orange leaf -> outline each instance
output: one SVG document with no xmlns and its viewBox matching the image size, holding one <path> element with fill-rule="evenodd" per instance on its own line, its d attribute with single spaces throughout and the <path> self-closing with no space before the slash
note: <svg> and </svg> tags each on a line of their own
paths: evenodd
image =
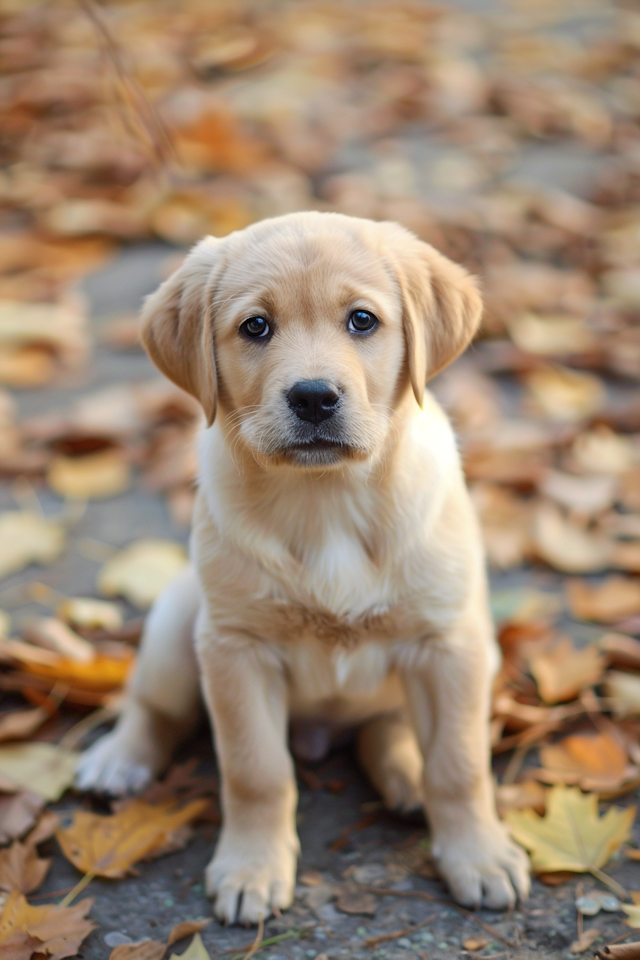
<svg viewBox="0 0 640 960">
<path fill-rule="evenodd" d="M 552 704 L 573 699 L 584 689 L 595 684 L 600 680 L 605 664 L 605 660 L 596 647 L 591 645 L 580 649 L 575 648 L 570 639 L 565 637 L 551 650 L 542 651 L 532 656 L 529 662 L 531 672 L 537 684 L 540 695 L 545 702 Z"/>
<path fill-rule="evenodd" d="M 35 954 L 47 956 L 54 960 L 75 956 L 82 942 L 96 926 L 85 917 L 94 901 L 86 899 L 71 907 L 60 907 L 55 905 L 33 906 L 28 903 L 22 893 L 15 891 L 8 897 L 0 918 L 0 948 L 8 959 L 27 960 Z"/>
<path fill-rule="evenodd" d="M 631 788 L 633 778 L 639 774 L 638 768 L 629 765 L 627 753 L 617 739 L 606 733 L 592 735 L 576 735 L 567 737 L 556 744 L 543 746 L 538 750 L 543 770 L 537 772 L 537 776 L 547 782 L 579 785 L 583 790 L 603 793 L 611 790 L 615 791 L 628 780 Z"/>
<path fill-rule="evenodd" d="M 104 816 L 80 810 L 75 811 L 73 822 L 70 827 L 57 831 L 57 837 L 65 855 L 81 872 L 112 878 L 120 878 L 134 874 L 133 865 L 144 858 L 149 858 L 170 846 L 172 836 L 201 813 L 208 805 L 208 800 L 195 800 L 178 810 L 173 803 L 151 804 L 135 799 L 114 815 Z"/>
</svg>

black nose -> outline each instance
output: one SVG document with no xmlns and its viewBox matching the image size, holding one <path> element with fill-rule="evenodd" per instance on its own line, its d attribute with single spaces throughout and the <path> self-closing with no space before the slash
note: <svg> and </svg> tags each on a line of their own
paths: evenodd
<svg viewBox="0 0 640 960">
<path fill-rule="evenodd" d="M 296 383 L 287 395 L 287 402 L 299 419 L 317 424 L 331 417 L 334 413 L 339 400 L 339 393 L 328 382 L 321 380 L 307 380 Z"/>
</svg>

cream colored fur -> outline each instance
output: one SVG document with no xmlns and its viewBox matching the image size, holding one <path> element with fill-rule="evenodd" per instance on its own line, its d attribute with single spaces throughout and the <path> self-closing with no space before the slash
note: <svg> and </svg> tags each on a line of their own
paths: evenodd
<svg viewBox="0 0 640 960">
<path fill-rule="evenodd" d="M 201 434 L 199 490 L 192 533 L 192 564 L 151 613 L 127 703 L 116 728 L 85 755 L 78 777 L 81 787 L 119 792 L 137 788 L 164 768 L 177 741 L 194 727 L 199 676 L 213 725 L 222 781 L 223 828 L 206 880 L 220 920 L 252 922 L 292 903 L 298 844 L 295 825 L 296 785 L 286 735 L 290 719 L 359 726 L 358 755 L 389 807 L 408 810 L 423 802 L 430 823 L 435 860 L 454 897 L 463 904 L 505 908 L 528 894 L 528 861 L 497 820 L 490 774 L 488 728 L 490 688 L 499 660 L 489 613 L 482 544 L 449 422 L 425 387 L 428 378 L 464 349 L 478 326 L 482 303 L 469 274 L 397 225 L 308 212 L 265 221 L 222 240 L 205 239 L 148 302 L 143 310 L 143 339 L 152 358 L 167 375 L 201 400 L 209 425 Z M 325 379 L 342 390 L 336 421 L 343 447 L 301 450 L 294 446 L 300 426 L 286 404 L 287 389 L 303 379 Z M 269 343 L 248 342 L 238 331 L 244 318 L 266 316 L 276 328 Z M 366 338 L 348 333 L 347 319 L 353 309 L 371 310 L 381 322 Z M 191 639 L 195 617 L 196 665 Z"/>
</svg>

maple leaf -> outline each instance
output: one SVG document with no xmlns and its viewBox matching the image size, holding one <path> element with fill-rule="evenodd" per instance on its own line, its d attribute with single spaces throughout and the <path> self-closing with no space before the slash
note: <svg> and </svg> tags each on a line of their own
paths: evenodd
<svg viewBox="0 0 640 960">
<path fill-rule="evenodd" d="M 539 873 L 562 871 L 599 873 L 611 856 L 629 836 L 635 815 L 635 806 L 622 810 L 612 807 L 600 818 L 598 814 L 598 797 L 594 794 L 583 794 L 578 788 L 556 785 L 548 792 L 546 816 L 541 817 L 532 811 L 507 811 L 505 818 L 514 839 L 529 851 L 534 872 Z"/>
<path fill-rule="evenodd" d="M 85 918 L 94 901 L 86 899 L 69 908 L 53 905 L 31 906 L 20 891 L 14 891 L 9 896 L 0 917 L 0 954 L 8 960 L 29 960 L 34 954 L 47 956 L 54 960 L 75 956 L 82 942 L 97 925 Z"/>
<path fill-rule="evenodd" d="M 168 960 L 210 960 L 210 956 L 204 945 L 200 935 L 196 933 L 187 950 L 179 956 L 173 952 Z"/>
<path fill-rule="evenodd" d="M 192 921 L 184 921 L 177 924 L 172 928 L 166 943 L 152 940 L 146 940 L 136 944 L 126 944 L 115 947 L 108 960 L 162 960 L 168 947 L 193 933 L 197 933 L 210 924 L 211 918 Z M 189 955 L 187 951 L 183 956 Z"/>
<path fill-rule="evenodd" d="M 133 800 L 116 814 L 104 816 L 76 809 L 72 823 L 68 828 L 57 831 L 57 837 L 64 854 L 80 871 L 110 878 L 120 878 L 136 874 L 133 865 L 138 861 L 164 851 L 170 846 L 172 835 L 196 818 L 208 805 L 208 800 L 196 800 L 177 810 L 174 803 L 150 804 L 140 800 Z"/>
</svg>

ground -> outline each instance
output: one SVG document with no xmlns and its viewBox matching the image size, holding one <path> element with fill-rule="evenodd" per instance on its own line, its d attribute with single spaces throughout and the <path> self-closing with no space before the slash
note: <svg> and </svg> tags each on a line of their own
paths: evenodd
<svg viewBox="0 0 640 960">
<path fill-rule="evenodd" d="M 445 903 L 377 895 L 364 904 L 367 912 L 375 908 L 375 916 L 346 914 L 335 908 L 334 898 L 354 881 L 404 892 L 418 889 L 443 900 L 448 899 L 438 880 L 410 873 L 412 866 L 429 873 L 427 832 L 421 822 L 408 822 L 386 813 L 360 771 L 347 747 L 314 772 L 319 782 L 335 789 L 312 789 L 300 780 L 299 827 L 302 849 L 296 898 L 293 908 L 265 925 L 265 938 L 292 931 L 295 935 L 263 950 L 269 960 L 318 956 L 337 957 L 425 958 L 434 960 L 463 954 L 463 941 L 486 938 L 487 944 L 476 956 L 555 959 L 565 956 L 576 937 L 575 882 L 551 888 L 534 879 L 531 899 L 509 915 L 485 911 L 466 917 Z M 103 960 L 117 943 L 165 937 L 175 922 L 209 916 L 211 907 L 204 894 L 203 871 L 211 856 L 216 830 L 207 824 L 196 829 L 195 839 L 182 851 L 140 866 L 140 876 L 115 882 L 93 879 L 86 893 L 96 899 L 90 916 L 100 925 L 85 942 L 80 953 L 87 960 Z M 163 536 L 187 541 L 187 529 L 172 524 L 164 500 L 138 487 L 112 500 L 92 502 L 74 531 L 74 544 L 89 540 L 119 547 L 141 536 Z M 84 283 L 99 344 L 101 325 L 113 316 L 138 307 L 141 298 L 157 284 L 171 250 L 161 245 L 133 246 Z M 123 380 L 143 380 L 155 374 L 143 353 L 124 354 L 98 344 L 91 366 L 79 373 L 77 382 L 59 390 L 26 391 L 19 396 L 21 413 L 26 416 L 69 403 L 78 393 Z M 99 563 L 73 548 L 38 578 L 63 593 L 92 595 Z M 214 921 L 201 934 L 212 957 L 232 956 L 252 943 L 253 931 L 223 927 Z M 70 889 L 79 875 L 57 852 L 50 874 L 33 902 L 46 902 L 46 893 Z M 179 759 L 200 756 L 202 772 L 213 770 L 214 759 L 207 730 L 181 752 Z M 619 914 L 602 915 L 584 923 L 598 926 L 606 943 L 626 931 Z M 638 887 L 638 865 L 626 861 L 614 865 L 611 874 L 628 888 Z M 424 927 L 372 949 L 364 945 L 367 938 L 411 927 L 432 916 Z M 77 805 L 91 806 L 91 800 L 70 794 L 57 807 L 64 821 Z M 528 571 L 517 575 L 539 586 L 553 586 L 555 574 Z M 59 501 L 38 490 L 46 512 L 59 510 Z M 11 486 L 3 485 L 1 507 L 12 507 Z M 24 573 L 4 581 L 5 592 L 30 574 Z M 597 881 L 586 878 L 585 887 L 595 886 Z M 53 840 L 43 852 L 55 852 Z"/>
</svg>

